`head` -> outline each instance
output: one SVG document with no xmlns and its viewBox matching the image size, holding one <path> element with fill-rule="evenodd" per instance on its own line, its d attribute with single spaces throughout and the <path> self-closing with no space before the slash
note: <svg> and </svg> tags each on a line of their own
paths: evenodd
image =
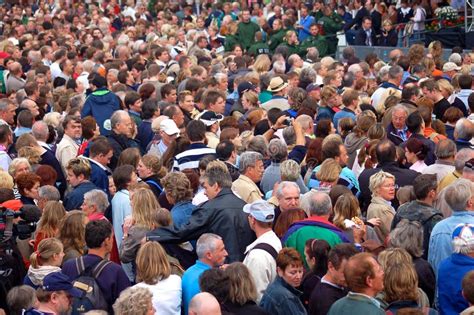
<svg viewBox="0 0 474 315">
<path fill-rule="evenodd" d="M 67 176 L 67 181 L 71 186 L 75 187 L 84 182 L 89 180 L 91 172 L 91 167 L 89 161 L 83 158 L 74 158 L 69 161 L 66 168 Z"/>
<path fill-rule="evenodd" d="M 223 188 L 230 188 L 232 185 L 232 179 L 226 166 L 223 162 L 219 161 L 213 161 L 208 164 L 204 173 L 201 177 L 201 182 L 206 194 L 209 199 L 215 198 Z"/>
<path fill-rule="evenodd" d="M 148 288 L 134 286 L 126 289 L 122 292 L 113 305 L 114 312 L 117 314 L 130 315 L 151 315 L 155 313 L 155 310 L 153 306 L 152 299 L 153 295 Z"/>
<path fill-rule="evenodd" d="M 78 210 L 74 210 L 68 212 L 65 217 L 61 226 L 59 233 L 59 238 L 64 246 L 66 250 L 74 249 L 75 250 L 82 254 L 84 253 L 85 245 L 85 227 L 89 220 L 84 212 Z"/>
<path fill-rule="evenodd" d="M 299 253 L 295 249 L 291 248 L 283 248 L 279 253 L 276 260 L 278 276 L 282 278 L 287 284 L 295 288 L 300 287 L 302 279 L 304 270 L 303 263 L 302 259 Z"/>
<path fill-rule="evenodd" d="M 284 212 L 290 209 L 299 207 L 300 203 L 300 190 L 298 185 L 294 182 L 286 181 L 282 181 L 278 186 L 276 192 L 276 196 L 278 200 L 279 206 L 281 211 Z"/>
<path fill-rule="evenodd" d="M 89 150 L 91 159 L 95 161 L 100 163 L 101 165 L 106 166 L 110 163 L 110 161 L 113 156 L 113 149 L 106 137 L 99 137 L 95 139 L 94 139 L 90 145 Z"/>
<path fill-rule="evenodd" d="M 192 298 L 189 305 L 188 314 L 193 315 L 221 315 L 221 309 L 219 303 L 215 297 L 211 294 L 207 292 L 199 293 Z"/>
<path fill-rule="evenodd" d="M 64 133 L 71 138 L 75 140 L 77 140 L 81 138 L 82 134 L 82 129 L 81 120 L 80 118 L 76 116 L 75 116 L 70 115 L 66 116 L 62 124 L 64 129 Z"/>
<path fill-rule="evenodd" d="M 64 255 L 63 246 L 62 242 L 58 239 L 54 238 L 48 238 L 41 240 L 36 251 L 30 256 L 30 263 L 33 268 L 37 269 L 41 266 L 54 266 L 58 267 L 61 266 Z"/>
<path fill-rule="evenodd" d="M 137 282 L 143 282 L 149 285 L 156 285 L 159 281 L 167 279 L 171 273 L 171 267 L 169 261 L 168 261 L 166 252 L 161 245 L 157 242 L 148 242 L 141 246 L 139 250 L 136 258 Z"/>
<path fill-rule="evenodd" d="M 346 227 L 344 223 L 345 219 L 350 220 L 355 217 L 359 217 L 361 215 L 358 201 L 356 197 L 351 193 L 345 193 L 338 197 L 336 202 L 334 206 L 334 214 L 333 223 L 341 229 L 346 230 Z"/>
<path fill-rule="evenodd" d="M 217 267 L 223 265 L 228 254 L 223 241 L 221 237 L 215 234 L 211 233 L 204 233 L 198 238 L 196 245 L 196 252 L 198 259 L 204 262 L 212 267 Z"/>
<path fill-rule="evenodd" d="M 399 248 L 406 250 L 413 258 L 417 257 L 421 257 L 423 254 L 423 229 L 421 225 L 418 221 L 411 221 L 407 219 L 402 219 L 398 224 L 395 229 L 390 232 L 389 242 L 392 247 Z"/>
<path fill-rule="evenodd" d="M 401 105 L 396 105 L 393 110 L 392 113 L 392 117 L 391 121 L 394 127 L 399 130 L 404 129 L 406 125 L 405 124 L 408 116 L 408 112 L 405 106 Z"/>
<path fill-rule="evenodd" d="M 230 302 L 239 305 L 243 305 L 250 301 L 255 301 L 257 298 L 257 291 L 254 282 L 253 278 L 247 266 L 240 262 L 236 262 L 231 264 L 225 269 L 225 273 L 229 276 L 230 283 L 229 298 Z"/>
<path fill-rule="evenodd" d="M 263 156 L 257 152 L 248 151 L 240 154 L 239 171 L 240 173 L 248 177 L 255 182 L 259 182 L 263 175 L 264 169 L 263 160 Z"/>
<path fill-rule="evenodd" d="M 161 182 L 165 190 L 167 199 L 173 204 L 184 201 L 190 201 L 193 197 L 193 191 L 191 187 L 191 183 L 185 174 L 181 172 L 171 172 L 164 177 Z"/>
<path fill-rule="evenodd" d="M 131 165 L 123 165 L 116 168 L 113 173 L 113 180 L 117 191 L 124 189 L 126 190 L 132 185 L 137 183 L 137 176 L 135 172 L 135 168 Z"/>
<path fill-rule="evenodd" d="M 114 242 L 113 235 L 113 231 L 112 226 L 110 222 L 106 220 L 94 220 L 87 223 L 85 231 L 85 239 L 86 245 L 89 249 L 102 251 L 105 253 L 110 253 Z"/>
<path fill-rule="evenodd" d="M 474 184 L 472 181 L 465 179 L 459 179 L 445 188 L 446 190 L 445 195 L 445 199 L 447 203 L 453 211 L 466 211 L 464 210 L 472 211 L 474 208 Z"/>
<path fill-rule="evenodd" d="M 33 199 L 37 199 L 39 198 L 38 191 L 41 182 L 41 178 L 37 175 L 33 173 L 24 173 L 26 174 L 21 174 L 15 179 L 19 193 L 23 196 Z"/>
<path fill-rule="evenodd" d="M 83 203 L 81 207 L 82 211 L 88 216 L 94 213 L 104 213 L 108 207 L 109 203 L 107 195 L 103 191 L 98 189 L 93 190 L 89 191 L 84 194 L 84 199 Z"/>
<path fill-rule="evenodd" d="M 38 190 L 38 194 L 37 205 L 42 211 L 48 201 L 59 201 L 60 199 L 60 195 L 59 191 L 56 187 L 49 185 L 44 185 L 46 186 L 41 186 Z"/>
<path fill-rule="evenodd" d="M 305 244 L 305 256 L 306 262 L 310 269 L 319 276 L 322 277 L 327 271 L 328 255 L 331 248 L 328 242 L 324 240 L 314 239 L 308 239 Z"/>
<path fill-rule="evenodd" d="M 367 253 L 359 253 L 349 258 L 349 259 L 344 269 L 344 275 L 348 288 L 353 292 L 366 294 L 373 297 L 384 289 L 384 285 L 383 281 L 384 277 L 384 272 L 381 266 L 371 254 Z"/>
<path fill-rule="evenodd" d="M 301 208 L 307 213 L 308 217 L 313 216 L 329 216 L 332 212 L 332 205 L 331 200 L 328 194 L 322 192 L 314 191 L 310 191 L 303 195 L 301 202 Z"/>
<path fill-rule="evenodd" d="M 119 110 L 114 112 L 110 119 L 111 121 L 111 127 L 114 133 L 115 133 L 119 135 L 124 135 L 130 138 L 132 137 L 133 129 L 132 119 L 131 118 L 127 112 L 122 110 Z"/>
<path fill-rule="evenodd" d="M 384 199 L 388 201 L 393 200 L 395 196 L 395 178 L 392 174 L 382 171 L 380 171 L 371 176 L 369 182 L 369 188 L 372 193 L 372 197 L 379 197 Z"/>
<path fill-rule="evenodd" d="M 33 308 L 38 302 L 35 289 L 28 285 L 22 285 L 11 288 L 6 297 L 6 301 L 8 308 L 12 314 L 21 314 L 25 309 L 27 310 Z"/>
<path fill-rule="evenodd" d="M 358 253 L 358 252 L 354 245 L 350 244 L 338 244 L 331 249 L 328 254 L 327 271 L 326 275 L 330 277 L 332 281 L 331 282 L 337 285 L 342 287 L 346 287 L 346 283 L 344 273 L 345 267 L 349 258 L 353 256 Z"/>
</svg>

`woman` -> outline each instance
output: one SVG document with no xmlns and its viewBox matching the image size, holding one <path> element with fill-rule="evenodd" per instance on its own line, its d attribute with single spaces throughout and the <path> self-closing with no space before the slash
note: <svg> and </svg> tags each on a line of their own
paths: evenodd
<svg viewBox="0 0 474 315">
<path fill-rule="evenodd" d="M 174 205 L 171 211 L 172 219 L 175 227 L 180 228 L 189 222 L 189 218 L 191 217 L 192 213 L 196 207 L 192 204 L 193 192 L 190 181 L 184 173 L 178 172 L 174 172 L 166 175 L 163 180 L 163 185 L 166 192 L 166 197 L 170 204 Z"/>
<path fill-rule="evenodd" d="M 404 249 L 409 253 L 412 258 L 415 269 L 418 275 L 419 282 L 419 286 L 427 295 L 431 305 L 433 305 L 436 285 L 436 278 L 432 267 L 426 260 L 422 258 L 423 252 L 423 229 L 420 223 L 416 221 L 411 221 L 403 219 L 390 234 L 389 243 L 392 247 Z"/>
<path fill-rule="evenodd" d="M 137 283 L 133 288 L 147 288 L 152 294 L 152 302 L 157 314 L 172 314 L 181 315 L 181 299 L 182 295 L 181 278 L 177 275 L 171 273 L 171 267 L 168 261 L 166 253 L 161 245 L 157 242 L 146 242 L 140 249 L 136 258 L 137 276 Z"/>
<path fill-rule="evenodd" d="M 305 255 L 307 264 L 309 267 L 309 271 L 305 273 L 302 282 L 301 287 L 303 291 L 302 300 L 305 306 L 308 307 L 311 294 L 316 285 L 320 282 L 321 278 L 326 274 L 327 270 L 328 255 L 330 250 L 330 246 L 326 240 L 308 239 L 305 244 Z"/>
<path fill-rule="evenodd" d="M 342 103 L 341 96 L 337 93 L 337 89 L 333 86 L 329 85 L 323 87 L 321 91 L 321 98 L 319 110 L 316 119 L 316 123 L 323 119 L 328 119 L 332 121 L 336 112 L 339 111 L 339 108 Z"/>
<path fill-rule="evenodd" d="M 83 155 L 91 142 L 100 135 L 100 130 L 98 125 L 94 117 L 90 116 L 87 116 L 81 120 L 82 132 L 82 136 L 84 140 L 80 146 L 78 150 L 78 156 Z"/>
<path fill-rule="evenodd" d="M 257 291 L 252 277 L 247 267 L 242 262 L 236 262 L 231 264 L 225 269 L 225 273 L 229 276 L 230 284 L 230 288 L 227 301 L 222 307 L 224 310 L 233 314 L 240 314 L 245 315 L 250 314 L 259 315 L 269 314 L 260 307 L 255 304 L 257 297 Z"/>
<path fill-rule="evenodd" d="M 62 268 L 60 268 L 64 255 L 62 242 L 55 238 L 48 238 L 41 241 L 37 249 L 30 257 L 30 266 L 27 274 L 24 279 L 23 284 L 28 285 L 36 289 L 42 286 L 44 277 L 50 273 L 55 272 L 60 272 Z"/>
<path fill-rule="evenodd" d="M 278 216 L 276 218 L 274 225 L 274 231 L 276 235 L 280 238 L 282 238 L 286 233 L 291 225 L 295 222 L 303 220 L 308 216 L 306 214 L 303 209 L 297 208 L 293 209 L 290 209 L 284 212 L 283 212 Z"/>
<path fill-rule="evenodd" d="M 381 123 L 377 123 L 370 127 L 367 134 L 368 138 L 368 142 L 361 148 L 356 152 L 356 157 L 353 164 L 352 170 L 358 179 L 361 172 L 366 168 L 374 168 L 377 163 L 377 158 L 375 152 L 375 148 L 379 141 L 385 138 L 386 134 L 385 129 Z"/>
<path fill-rule="evenodd" d="M 89 220 L 84 212 L 78 210 L 74 210 L 67 213 L 60 229 L 58 238 L 62 243 L 64 247 L 64 256 L 62 264 L 70 259 L 75 258 L 82 256 L 85 252 L 86 245 L 85 242 L 85 227 Z"/>
<path fill-rule="evenodd" d="M 154 134 L 152 127 L 152 123 L 154 119 L 160 116 L 160 109 L 158 105 L 158 101 L 155 99 L 149 99 L 144 101 L 143 101 L 141 114 L 142 122 L 138 127 L 138 133 L 136 138 L 139 142 L 144 152 L 146 152 L 148 144 L 153 140 Z"/>
<path fill-rule="evenodd" d="M 152 300 L 153 295 L 148 289 L 134 286 L 122 291 L 119 297 L 113 305 L 114 313 L 122 315 L 151 315 L 155 314 L 156 310 L 153 306 Z"/>
<path fill-rule="evenodd" d="M 20 200 L 23 204 L 28 205 L 36 205 L 35 200 L 39 199 L 38 191 L 41 182 L 41 178 L 37 175 L 33 173 L 25 173 L 27 174 L 22 174 L 16 177 L 16 182 L 20 196 L 21 194 Z"/>
<path fill-rule="evenodd" d="M 392 22 L 389 20 L 385 20 L 382 25 L 383 27 L 379 41 L 379 45 L 382 46 L 390 47 L 394 47 L 397 45 L 398 37 L 397 33 L 393 26 Z"/>
<path fill-rule="evenodd" d="M 249 90 L 249 91 L 244 92 L 242 96 L 242 105 L 244 109 L 246 112 L 246 114 L 252 110 L 258 108 L 259 106 L 258 98 L 258 94 L 254 91 L 253 90 Z M 245 119 L 247 115 L 244 114 Z"/>
<path fill-rule="evenodd" d="M 117 165 L 117 167 L 124 165 L 130 165 L 137 169 L 138 165 L 139 162 L 141 158 L 141 154 L 139 149 L 137 148 L 128 148 L 124 150 L 123 150 L 119 157 Z"/>
<path fill-rule="evenodd" d="M 447 136 L 448 138 L 454 141 L 455 141 L 454 134 L 454 132 L 455 126 L 458 120 L 464 117 L 464 116 L 461 110 L 455 107 L 449 107 L 445 112 L 443 116 L 443 122 L 444 120 Z"/>
<path fill-rule="evenodd" d="M 319 191 L 325 192 L 329 192 L 333 186 L 334 186 L 338 183 L 340 172 L 341 174 L 342 169 L 338 162 L 331 158 L 325 160 L 321 165 L 321 167 L 317 173 L 316 172 L 316 177 L 317 181 L 312 182 L 311 179 L 309 183 L 310 188 L 315 189 Z"/>
<path fill-rule="evenodd" d="M 307 152 L 305 159 L 305 164 L 302 168 L 302 175 L 304 175 L 304 181 L 305 185 L 308 185 L 311 175 L 315 167 L 322 163 L 322 145 L 323 139 L 319 138 L 312 139 L 309 144 Z"/>
<path fill-rule="evenodd" d="M 410 169 L 422 173 L 427 166 L 424 161 L 429 149 L 423 142 L 416 138 L 410 137 L 407 142 L 405 148 L 405 155 L 407 162 L 411 164 Z"/>
<path fill-rule="evenodd" d="M 381 171 L 371 176 L 369 182 L 369 188 L 372 193 L 372 199 L 367 211 L 367 219 L 378 218 L 381 220 L 380 226 L 382 241 L 387 237 L 390 230 L 392 221 L 395 214 L 395 210 L 391 205 L 390 201 L 394 199 L 395 195 L 395 178 L 392 174 L 382 171 Z"/>
<path fill-rule="evenodd" d="M 40 222 L 38 225 L 34 242 L 34 250 L 36 251 L 41 240 L 47 238 L 56 237 L 59 232 L 62 220 L 66 214 L 65 209 L 61 202 L 57 201 L 48 201 L 44 207 Z"/>
<path fill-rule="evenodd" d="M 284 113 L 289 115 L 292 118 L 296 118 L 298 110 L 301 108 L 303 102 L 307 97 L 307 93 L 304 89 L 296 87 L 289 90 L 288 95 L 288 104 L 290 105 L 290 109 L 284 112 Z"/>
<path fill-rule="evenodd" d="M 286 56 L 290 56 L 293 54 L 298 53 L 299 49 L 297 46 L 299 44 L 298 42 L 298 38 L 295 31 L 291 30 L 288 30 L 284 38 L 285 43 L 284 41 L 283 46 L 288 48 Z"/>
<path fill-rule="evenodd" d="M 286 315 L 288 314 L 297 315 L 301 314 L 306 315 L 307 312 L 299 298 L 301 292 L 296 289 L 301 285 L 301 283 L 304 269 L 303 262 L 299 253 L 294 248 L 283 248 L 279 253 L 276 260 L 278 275 L 274 282 L 269 285 L 262 298 L 260 305 L 264 310 L 273 315 Z"/>
<path fill-rule="evenodd" d="M 371 112 L 367 111 L 360 114 L 357 118 L 356 122 L 356 126 L 353 131 L 345 138 L 344 144 L 347 149 L 347 153 L 349 157 L 347 164 L 347 167 L 352 169 L 357 155 L 358 150 L 362 149 L 369 141 L 368 136 L 368 132 L 371 127 L 377 123 L 376 118 Z"/>
<path fill-rule="evenodd" d="M 162 165 L 161 161 L 156 155 L 150 154 L 145 154 L 140 160 L 137 167 L 137 172 L 142 181 L 148 184 L 148 185 L 155 195 L 156 198 L 159 199 L 160 195 L 163 191 L 163 186 L 161 182 L 162 178 L 166 175 L 166 169 Z"/>
</svg>

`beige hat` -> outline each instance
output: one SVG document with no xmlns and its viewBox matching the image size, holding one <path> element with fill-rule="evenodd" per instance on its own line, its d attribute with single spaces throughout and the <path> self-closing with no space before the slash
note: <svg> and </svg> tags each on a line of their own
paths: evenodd
<svg viewBox="0 0 474 315">
<path fill-rule="evenodd" d="M 288 86 L 288 83 L 283 80 L 280 76 L 278 76 L 271 79 L 268 89 L 267 90 L 267 91 L 272 92 L 278 92 L 282 90 Z"/>
<path fill-rule="evenodd" d="M 461 70 L 461 67 L 457 66 L 454 62 L 446 62 L 443 66 L 443 72 L 453 71 L 453 70 L 457 71 Z"/>
</svg>

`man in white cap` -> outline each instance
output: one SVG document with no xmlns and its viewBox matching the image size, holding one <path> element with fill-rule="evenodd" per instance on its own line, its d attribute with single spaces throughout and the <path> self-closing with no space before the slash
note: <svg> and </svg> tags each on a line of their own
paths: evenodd
<svg viewBox="0 0 474 315">
<path fill-rule="evenodd" d="M 205 133 L 207 140 L 207 147 L 215 149 L 221 140 L 219 138 L 220 130 L 219 122 L 223 120 L 224 116 L 216 113 L 212 111 L 206 111 L 201 114 L 199 118 L 206 126 L 206 133 Z"/>
<path fill-rule="evenodd" d="M 443 78 L 447 79 L 449 82 L 454 77 L 461 68 L 462 67 L 457 66 L 454 62 L 446 62 L 443 66 Z"/>
<path fill-rule="evenodd" d="M 245 252 L 246 256 L 243 262 L 248 268 L 254 280 L 257 291 L 257 304 L 260 301 L 267 287 L 276 278 L 276 261 L 275 259 L 282 248 L 281 242 L 277 235 L 273 232 L 272 227 L 273 221 L 275 217 L 274 208 L 271 204 L 263 200 L 258 200 L 243 207 L 243 211 L 248 214 L 249 225 L 256 235 L 257 239 L 247 247 Z"/>
<path fill-rule="evenodd" d="M 161 121 L 160 126 L 160 130 L 159 132 L 161 139 L 156 146 L 157 146 L 159 156 L 162 156 L 169 146 L 173 140 L 174 140 L 178 137 L 180 133 L 180 129 L 179 129 L 174 121 L 174 120 L 168 118 Z"/>
<path fill-rule="evenodd" d="M 272 93 L 272 98 L 268 101 L 262 104 L 262 108 L 268 111 L 273 108 L 278 108 L 284 111 L 290 108 L 288 101 L 286 97 L 287 95 L 287 91 L 288 83 L 283 80 L 280 76 L 275 76 L 277 77 L 272 78 L 269 85 L 267 90 Z"/>
</svg>

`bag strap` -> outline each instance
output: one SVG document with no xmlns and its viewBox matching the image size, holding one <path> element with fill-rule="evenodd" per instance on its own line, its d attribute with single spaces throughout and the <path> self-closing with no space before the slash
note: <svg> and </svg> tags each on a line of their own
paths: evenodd
<svg viewBox="0 0 474 315">
<path fill-rule="evenodd" d="M 102 272 L 111 262 L 107 260 L 101 260 L 95 267 L 92 272 L 93 277 L 96 279 L 99 277 Z"/>
<path fill-rule="evenodd" d="M 260 243 L 251 249 L 251 251 L 255 249 L 260 249 L 265 251 L 268 253 L 276 260 L 276 259 L 278 255 L 277 251 L 274 248 L 274 247 L 267 243 Z"/>
<path fill-rule="evenodd" d="M 160 192 L 164 190 L 162 188 L 156 181 L 149 179 L 151 180 L 144 181 L 148 184 L 151 184 L 160 190 Z"/>
<path fill-rule="evenodd" d="M 80 277 L 85 270 L 85 266 L 83 258 L 83 256 L 79 256 L 81 257 L 76 258 L 75 262 L 76 268 L 76 270 L 78 274 Z"/>
</svg>

